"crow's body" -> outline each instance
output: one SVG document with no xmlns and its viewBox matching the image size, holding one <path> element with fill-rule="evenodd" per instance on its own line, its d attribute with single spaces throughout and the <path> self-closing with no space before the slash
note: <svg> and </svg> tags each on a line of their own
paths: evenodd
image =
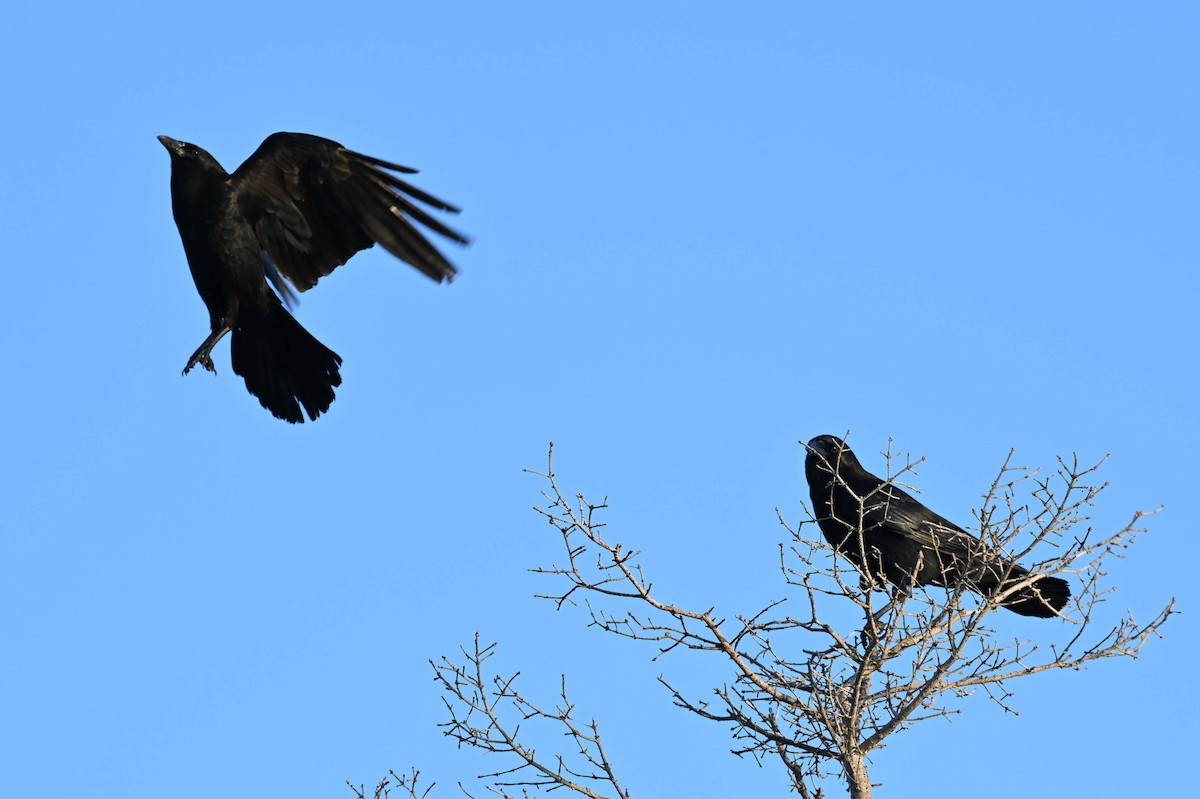
<svg viewBox="0 0 1200 799">
<path fill-rule="evenodd" d="M 189 359 L 184 374 L 197 364 L 215 373 L 211 350 L 226 333 L 232 333 L 231 355 L 234 372 L 244 378 L 248 390 L 275 416 L 293 423 L 315 418 L 328 409 L 341 382 L 339 356 L 319 342 L 296 321 L 278 297 L 291 298 L 293 288 L 307 290 L 357 252 L 376 243 L 438 282 L 451 279 L 457 271 L 414 225 L 414 221 L 461 244 L 466 238 L 437 220 L 413 201 L 451 212 L 458 210 L 384 171 L 409 172 L 413 170 L 346 150 L 334 141 L 304 134 L 278 133 L 270 137 L 230 176 L 210 154 L 194 145 L 159 136 L 171 156 L 173 211 L 195 285 L 209 312 L 211 334 Z"/>
<path fill-rule="evenodd" d="M 826 540 L 864 575 L 877 582 L 889 582 L 902 588 L 932 584 L 952 588 L 961 582 L 986 596 L 1008 591 L 1025 582 L 1001 601 L 1001 605 L 1019 614 L 1044 618 L 1056 616 L 1070 597 L 1069 585 L 1061 578 L 1046 576 L 1030 580 L 1026 569 L 991 550 L 976 537 L 932 511 L 904 491 L 866 471 L 848 446 L 835 436 L 822 435 L 809 442 L 805 469 L 817 522 Z"/>
</svg>

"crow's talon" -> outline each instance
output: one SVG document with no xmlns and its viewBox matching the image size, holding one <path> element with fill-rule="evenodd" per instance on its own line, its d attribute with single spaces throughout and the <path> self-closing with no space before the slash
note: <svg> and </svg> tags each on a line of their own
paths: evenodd
<svg viewBox="0 0 1200 799">
<path fill-rule="evenodd" d="M 182 373 L 185 376 L 198 364 L 204 367 L 204 369 L 214 374 L 218 373 L 213 362 L 209 354 L 202 355 L 198 354 L 191 358 L 185 367 Z"/>
</svg>

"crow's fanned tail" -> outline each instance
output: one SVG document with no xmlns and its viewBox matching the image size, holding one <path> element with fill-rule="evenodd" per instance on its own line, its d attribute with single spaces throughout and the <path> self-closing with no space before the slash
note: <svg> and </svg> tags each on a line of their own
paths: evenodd
<svg viewBox="0 0 1200 799">
<path fill-rule="evenodd" d="M 260 403 L 276 417 L 292 423 L 303 423 L 305 412 L 311 421 L 328 410 L 335 397 L 335 388 L 341 384 L 340 367 L 342 359 L 313 336 L 280 305 L 275 305 L 267 316 L 245 315 L 232 333 L 231 352 L 233 372 L 244 378 L 247 390 L 259 399 Z"/>
</svg>

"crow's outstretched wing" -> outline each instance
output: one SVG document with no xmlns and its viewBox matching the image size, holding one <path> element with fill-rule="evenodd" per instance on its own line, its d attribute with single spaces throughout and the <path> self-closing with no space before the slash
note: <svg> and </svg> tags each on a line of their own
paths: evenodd
<svg viewBox="0 0 1200 799">
<path fill-rule="evenodd" d="M 438 282 L 452 279 L 457 270 L 424 235 L 414 222 L 461 244 L 469 240 L 431 215 L 422 205 L 456 214 L 459 209 L 424 192 L 391 174 L 417 171 L 351 151 L 331 140 L 306 134 L 278 133 L 272 135 L 228 178 L 240 210 L 251 225 L 272 266 L 297 289 L 304 292 L 359 251 L 378 243 L 386 250 Z"/>
</svg>

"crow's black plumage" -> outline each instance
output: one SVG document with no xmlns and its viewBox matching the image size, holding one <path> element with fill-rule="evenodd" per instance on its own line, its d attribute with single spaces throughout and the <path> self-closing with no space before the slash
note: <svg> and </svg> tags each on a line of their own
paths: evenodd
<svg viewBox="0 0 1200 799">
<path fill-rule="evenodd" d="M 960 583 L 987 596 L 1012 591 L 1000 601 L 1002 606 L 1022 615 L 1047 618 L 1057 615 L 1071 595 L 1067 581 L 1048 575 L 1031 579 L 1029 571 L 991 549 L 974 536 L 925 507 L 906 492 L 866 471 L 848 446 L 836 436 L 822 435 L 809 441 L 805 467 L 816 518 L 825 539 L 863 574 L 880 583 L 885 581 L 904 588 L 927 585 L 953 587 Z"/>
<path fill-rule="evenodd" d="M 205 149 L 164 136 L 158 137 L 170 154 L 173 211 L 196 287 L 209 312 L 211 332 L 183 369 L 185 375 L 198 363 L 215 373 L 210 351 L 225 334 L 232 332 L 231 354 L 233 371 L 244 378 L 248 390 L 275 416 L 296 424 L 327 411 L 341 382 L 341 358 L 314 338 L 292 316 L 279 298 L 291 302 L 293 287 L 304 292 L 359 251 L 377 244 L 438 282 L 452 279 L 457 270 L 425 237 L 413 222 L 462 244 L 468 239 L 439 221 L 417 203 L 456 214 L 458 209 L 408 184 L 390 172 L 411 173 L 415 170 L 350 151 L 333 141 L 305 134 L 275 133 L 230 176 Z"/>
</svg>

